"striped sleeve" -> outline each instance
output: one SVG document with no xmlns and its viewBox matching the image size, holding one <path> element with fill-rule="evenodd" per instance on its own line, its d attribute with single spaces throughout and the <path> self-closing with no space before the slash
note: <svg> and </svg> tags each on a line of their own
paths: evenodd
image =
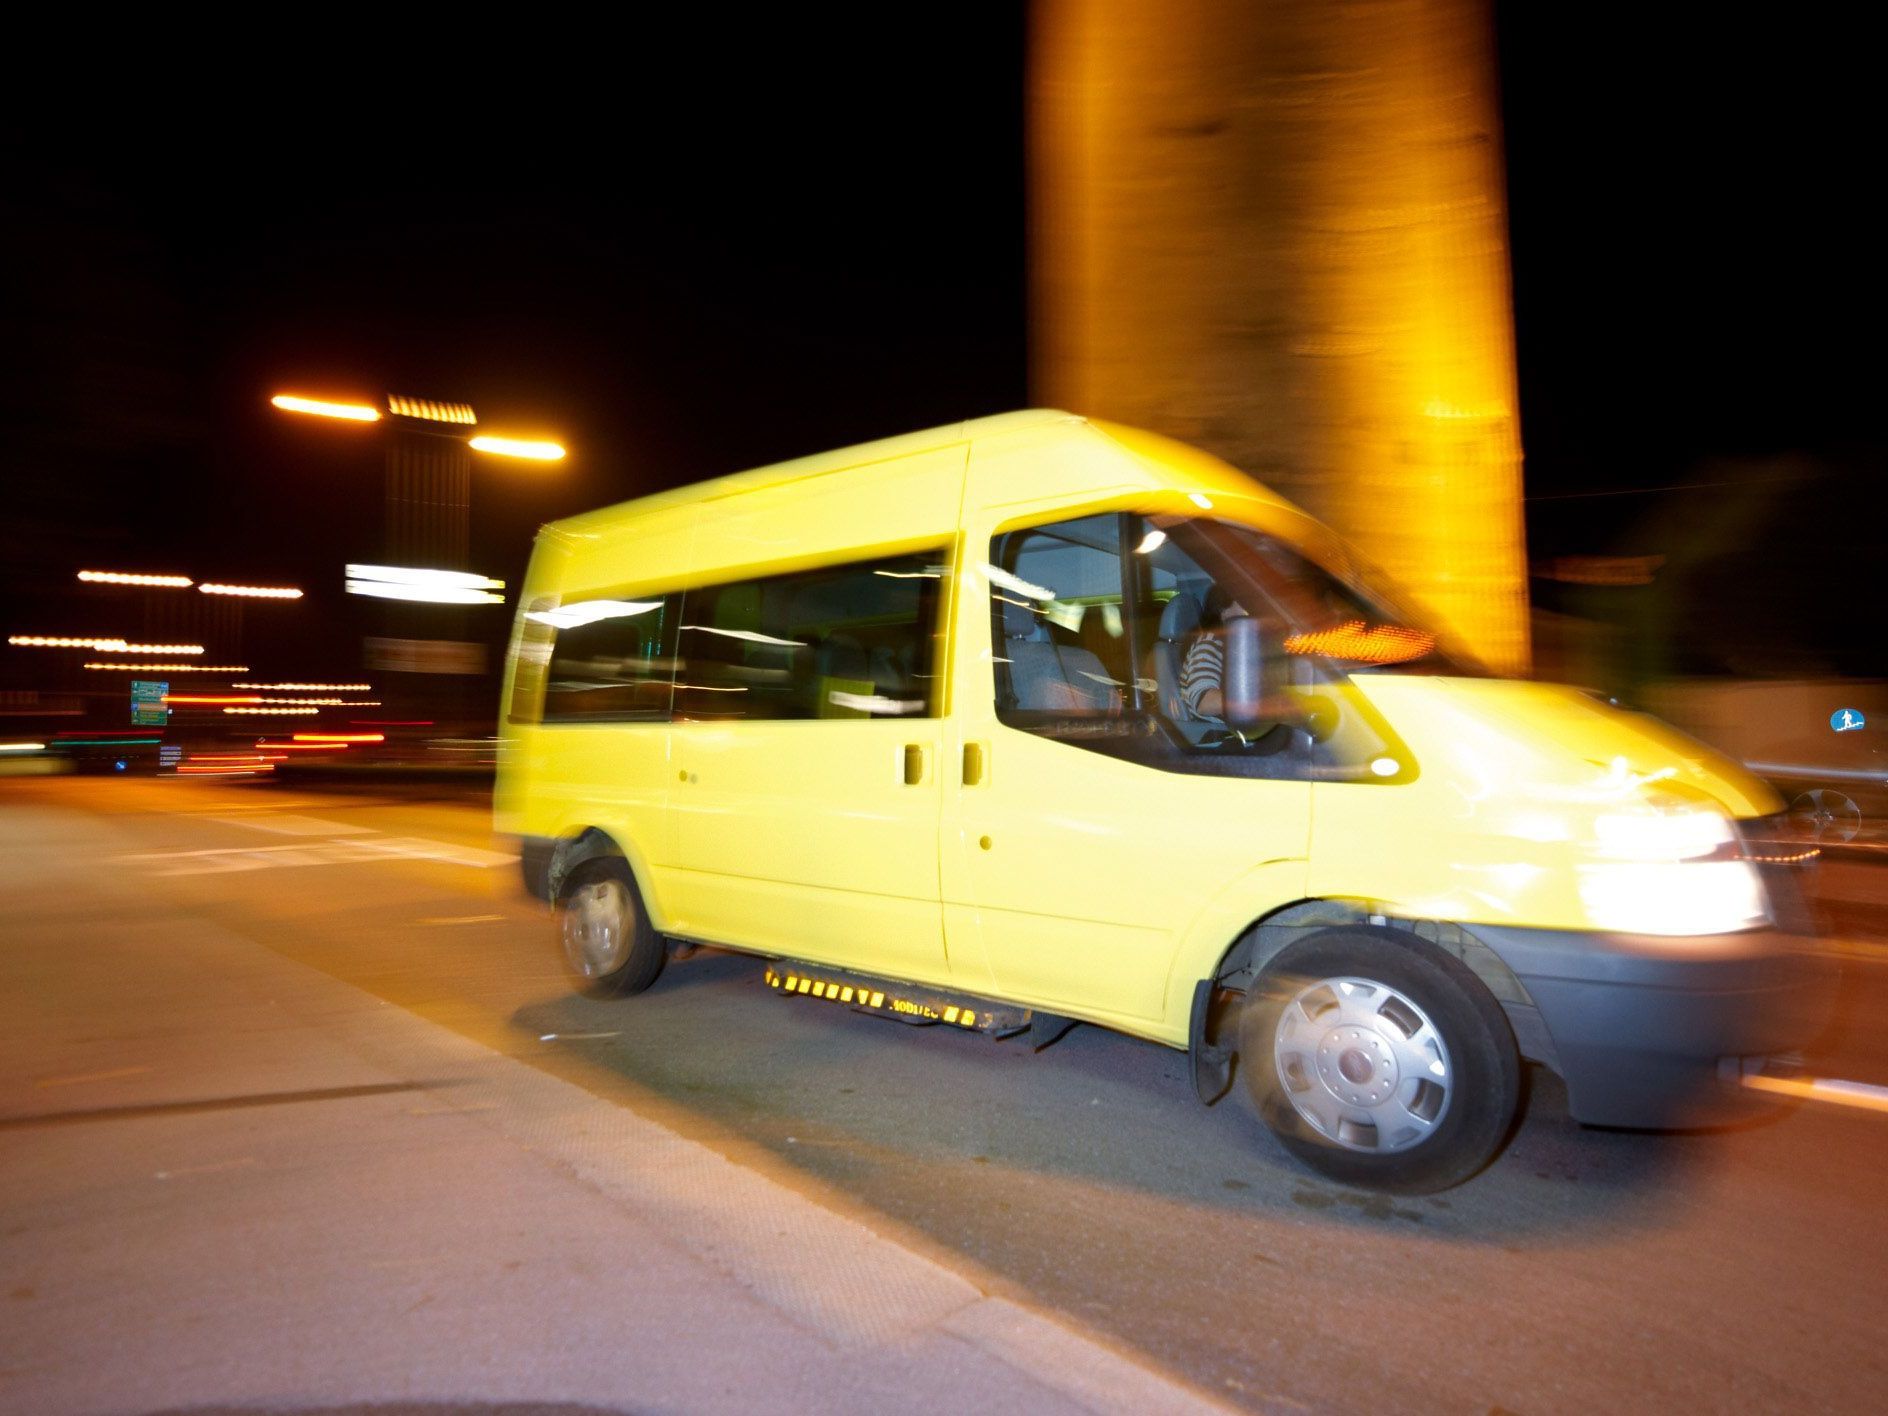
<svg viewBox="0 0 1888 1416">
<path fill-rule="evenodd" d="M 1223 674 L 1224 652 L 1222 641 L 1216 634 L 1197 635 L 1188 648 L 1180 676 L 1180 691 L 1182 699 L 1191 714 L 1197 718 L 1209 718 L 1213 716 L 1202 707 L 1202 700 L 1207 693 L 1221 688 Z"/>
</svg>

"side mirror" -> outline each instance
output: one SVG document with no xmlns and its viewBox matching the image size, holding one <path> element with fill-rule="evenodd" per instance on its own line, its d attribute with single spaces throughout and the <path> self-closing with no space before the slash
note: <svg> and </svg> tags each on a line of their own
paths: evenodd
<svg viewBox="0 0 1888 1416">
<path fill-rule="evenodd" d="M 1227 621 L 1223 626 L 1225 655 L 1221 688 L 1223 719 L 1236 732 L 1247 733 L 1267 724 L 1260 622 L 1253 617 L 1244 616 Z"/>
</svg>

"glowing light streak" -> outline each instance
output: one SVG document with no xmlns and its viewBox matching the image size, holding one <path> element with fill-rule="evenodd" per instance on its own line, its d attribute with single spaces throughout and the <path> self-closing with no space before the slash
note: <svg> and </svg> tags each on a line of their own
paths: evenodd
<svg viewBox="0 0 1888 1416">
<path fill-rule="evenodd" d="M 231 686 L 236 688 L 269 691 L 361 692 L 371 691 L 373 685 L 366 683 L 278 682 L 274 683 L 239 682 Z"/>
<path fill-rule="evenodd" d="M 336 697 L 287 698 L 258 695 L 166 695 L 163 701 L 170 704 L 212 705 L 243 704 L 285 707 L 320 707 L 343 706 L 348 707 L 381 706 L 378 700 L 352 701 Z"/>
<path fill-rule="evenodd" d="M 985 563 L 977 567 L 978 572 L 988 583 L 1008 589 L 1034 600 L 1051 601 L 1056 598 L 1055 590 L 1035 585 L 998 566 Z"/>
<path fill-rule="evenodd" d="M 1426 632 L 1395 625 L 1368 627 L 1359 619 L 1327 629 L 1290 636 L 1284 642 L 1287 653 L 1306 655 L 1321 655 L 1359 663 L 1392 664 L 1422 657 L 1434 648 L 1434 637 Z"/>
<path fill-rule="evenodd" d="M 182 673 L 239 674 L 250 672 L 248 666 L 232 665 L 207 665 L 180 663 L 132 663 L 88 662 L 82 666 L 87 670 L 148 673 L 153 672 Z"/>
<path fill-rule="evenodd" d="M 362 743 L 385 742 L 385 735 L 379 733 L 339 734 L 297 733 L 293 735 L 296 742 L 349 744 L 354 743 Z"/>
<path fill-rule="evenodd" d="M 188 576 L 85 570 L 77 572 L 77 579 L 84 582 L 138 586 L 156 588 L 187 588 L 194 583 Z"/>
<path fill-rule="evenodd" d="M 197 655 L 205 652 L 204 646 L 197 644 L 136 644 L 117 637 L 74 637 L 27 635 L 9 635 L 8 644 L 18 647 L 61 648 L 85 648 L 112 653 Z"/>
<path fill-rule="evenodd" d="M 776 637 L 757 631 L 722 628 L 704 625 L 683 625 L 681 629 L 695 631 L 748 642 L 785 647 L 806 647 L 807 641 Z"/>
<path fill-rule="evenodd" d="M 494 436 L 483 435 L 469 439 L 469 446 L 474 450 L 490 454 L 540 461 L 554 461 L 562 459 L 566 454 L 565 448 L 555 442 L 517 439 Z"/>
<path fill-rule="evenodd" d="M 307 414 L 348 421 L 375 422 L 380 420 L 381 414 L 374 408 L 362 405 L 338 403 L 279 393 L 271 398 L 272 405 L 284 411 Z"/>
<path fill-rule="evenodd" d="M 302 598 L 304 593 L 301 589 L 292 587 L 251 586 L 210 582 L 201 584 L 197 587 L 200 593 L 214 595 L 289 600 Z"/>
<path fill-rule="evenodd" d="M 1742 1077 L 1742 1085 L 1748 1089 L 1805 1099 L 1832 1102 L 1872 1111 L 1888 1113 L 1888 1088 L 1869 1084 L 1842 1080 L 1807 1078 L 1784 1078 L 1755 1074 Z"/>
<path fill-rule="evenodd" d="M 468 404 L 412 398 L 398 395 L 388 395 L 388 412 L 401 417 L 457 425 L 473 425 L 478 422 L 474 409 Z"/>
<path fill-rule="evenodd" d="M 98 638 L 32 635 L 11 635 L 8 640 L 8 644 L 19 647 L 54 648 L 87 648 L 105 652 L 117 652 L 126 649 L 126 642 L 121 638 Z"/>
<path fill-rule="evenodd" d="M 469 572 L 364 564 L 348 564 L 346 568 L 345 588 L 348 593 L 374 597 L 429 603 L 470 604 L 503 603 L 503 596 L 491 592 L 504 589 L 504 581 Z"/>
<path fill-rule="evenodd" d="M 660 607 L 661 602 L 653 601 L 645 602 L 601 599 L 568 604 L 549 610 L 527 612 L 525 620 L 561 629 L 569 629 L 607 619 L 634 617 Z"/>
</svg>

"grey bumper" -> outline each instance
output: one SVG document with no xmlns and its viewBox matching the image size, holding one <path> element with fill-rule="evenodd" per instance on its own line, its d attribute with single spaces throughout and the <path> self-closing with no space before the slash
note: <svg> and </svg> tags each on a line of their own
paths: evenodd
<svg viewBox="0 0 1888 1416">
<path fill-rule="evenodd" d="M 1472 931 L 1508 965 L 1530 995 L 1552 1046 L 1549 1060 L 1567 1085 L 1570 1114 L 1583 1123 L 1633 1127 L 1669 1127 L 1714 1124 L 1750 1113 L 1755 1100 L 1718 1080 L 1720 1058 L 1760 1056 L 1799 1049 L 1815 1039 L 1830 1018 L 1840 971 L 1834 959 L 1817 952 L 1811 939 L 1768 930 L 1679 938 L 1477 926 Z"/>
</svg>

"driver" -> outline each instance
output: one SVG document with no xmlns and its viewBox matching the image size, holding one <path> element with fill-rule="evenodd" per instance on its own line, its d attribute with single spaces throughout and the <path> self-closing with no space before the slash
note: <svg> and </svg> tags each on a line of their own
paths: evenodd
<svg viewBox="0 0 1888 1416">
<path fill-rule="evenodd" d="M 1200 629 L 1190 641 L 1180 671 L 1180 693 L 1189 713 L 1196 718 L 1224 726 L 1222 686 L 1225 658 L 1224 626 L 1233 620 L 1249 616 L 1245 609 L 1215 584 L 1207 595 Z"/>
</svg>

